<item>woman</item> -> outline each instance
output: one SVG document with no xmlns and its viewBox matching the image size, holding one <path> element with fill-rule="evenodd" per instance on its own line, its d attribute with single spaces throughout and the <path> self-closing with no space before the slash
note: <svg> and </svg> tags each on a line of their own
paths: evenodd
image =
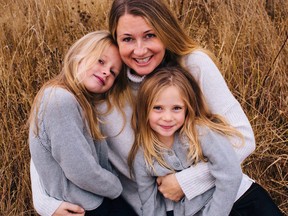
<svg viewBox="0 0 288 216">
<path fill-rule="evenodd" d="M 220 72 L 207 51 L 199 47 L 184 31 L 166 4 L 158 0 L 115 0 L 111 7 L 109 19 L 109 29 L 119 47 L 120 56 L 125 64 L 129 67 L 127 73 L 129 87 L 125 93 L 126 97 L 119 97 L 117 93 L 111 96 L 120 100 L 126 118 L 124 120 L 121 111 L 115 109 L 103 118 L 102 131 L 106 135 L 109 148 L 109 160 L 119 172 L 119 177 L 123 187 L 123 196 L 134 208 L 137 213 L 141 213 L 141 203 L 137 191 L 137 186 L 135 180 L 131 179 L 127 162 L 127 157 L 134 140 L 134 134 L 130 122 L 132 114 L 133 100 L 133 94 L 136 95 L 139 85 L 145 76 L 158 67 L 179 64 L 188 69 L 196 79 L 202 90 L 211 112 L 223 116 L 244 136 L 245 144 L 242 148 L 234 149 L 241 163 L 255 148 L 254 135 L 250 124 L 240 105 L 229 90 Z M 207 164 L 200 162 L 197 166 L 172 174 L 157 179 L 159 190 L 166 198 L 176 201 L 180 200 L 184 195 L 190 199 L 212 188 L 215 180 L 210 173 Z M 54 211 L 55 215 L 68 215 L 68 209 L 73 211 L 70 204 L 52 199 L 46 195 L 39 183 L 37 173 L 31 172 L 35 208 L 44 215 L 48 208 L 50 213 Z M 244 191 L 251 186 L 252 182 L 242 187 Z M 100 107 L 105 110 L 105 106 Z M 78 207 L 72 205 L 74 209 Z"/>
</svg>

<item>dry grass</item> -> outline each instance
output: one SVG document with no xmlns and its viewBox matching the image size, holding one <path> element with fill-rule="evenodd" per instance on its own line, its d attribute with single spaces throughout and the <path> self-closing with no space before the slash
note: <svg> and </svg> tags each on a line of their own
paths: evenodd
<svg viewBox="0 0 288 216">
<path fill-rule="evenodd" d="M 167 0 L 189 33 L 204 46 L 212 50 L 220 60 L 223 74 L 230 88 L 242 105 L 250 120 L 255 133 L 257 148 L 254 154 L 247 159 L 243 165 L 245 172 L 267 189 L 274 200 L 283 212 L 288 212 L 288 171 L 288 75 L 287 71 L 288 43 L 288 1 L 284 0 L 245 0 L 241 1 L 231 0 L 183 0 L 179 1 Z M 63 55 L 72 42 L 84 34 L 93 30 L 106 28 L 106 19 L 110 1 L 101 0 L 93 1 L 80 0 L 76 1 L 62 0 L 0 0 L 0 112 L 1 127 L 0 140 L 0 156 L 1 160 L 0 179 L 0 215 L 35 215 L 32 204 L 29 171 L 29 162 L 30 158 L 27 140 L 27 130 L 26 121 L 32 101 L 39 87 L 47 80 L 59 72 Z"/>
</svg>

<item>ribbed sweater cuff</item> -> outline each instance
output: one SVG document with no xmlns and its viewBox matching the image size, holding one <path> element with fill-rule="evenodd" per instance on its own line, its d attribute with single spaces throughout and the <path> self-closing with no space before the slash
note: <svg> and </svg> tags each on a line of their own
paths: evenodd
<svg viewBox="0 0 288 216">
<path fill-rule="evenodd" d="M 41 208 L 39 205 L 37 211 L 41 216 L 52 216 L 53 214 L 57 209 L 63 201 L 61 201 L 54 199 L 55 200 L 50 200 L 49 205 L 49 206 L 44 204 L 46 203 L 40 200 L 39 202 L 42 202 Z"/>
<path fill-rule="evenodd" d="M 215 185 L 215 181 L 213 177 L 211 175 L 208 167 L 208 163 L 201 162 L 196 165 L 197 166 L 192 166 L 189 168 L 175 174 L 176 178 L 188 200 L 190 200 L 195 197 L 205 192 L 211 188 Z"/>
<path fill-rule="evenodd" d="M 39 178 L 39 176 L 35 168 L 33 161 L 31 159 L 30 167 L 30 171 L 32 187 L 33 203 L 35 210 L 36 208 L 37 213 L 43 216 L 49 216 L 53 215 L 53 214 L 60 205 L 63 202 L 55 199 L 56 198 L 51 197 L 47 194 L 43 188 L 43 187 Z"/>
<path fill-rule="evenodd" d="M 254 133 L 250 123 L 239 103 L 237 103 L 232 107 L 224 114 L 225 118 L 229 120 L 229 123 L 239 131 L 244 137 L 244 139 L 245 145 L 239 148 L 234 148 L 237 155 L 240 161 L 241 162 L 242 162 L 254 151 L 256 147 Z"/>
</svg>

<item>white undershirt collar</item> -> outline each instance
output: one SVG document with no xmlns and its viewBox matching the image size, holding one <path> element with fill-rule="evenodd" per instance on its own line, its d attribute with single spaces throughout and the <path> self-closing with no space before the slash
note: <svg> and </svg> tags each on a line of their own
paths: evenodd
<svg viewBox="0 0 288 216">
<path fill-rule="evenodd" d="M 140 83 L 144 80 L 145 76 L 146 75 L 142 76 L 141 76 L 134 74 L 131 73 L 130 69 L 129 67 L 127 71 L 127 75 L 129 79 L 129 80 L 135 83 Z"/>
</svg>

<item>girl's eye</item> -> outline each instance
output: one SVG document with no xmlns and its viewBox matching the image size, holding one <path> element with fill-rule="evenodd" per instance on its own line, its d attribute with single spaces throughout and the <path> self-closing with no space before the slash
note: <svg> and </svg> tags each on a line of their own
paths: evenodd
<svg viewBox="0 0 288 216">
<path fill-rule="evenodd" d="M 154 110 L 160 111 L 162 108 L 159 106 L 154 106 L 153 109 Z"/>
<path fill-rule="evenodd" d="M 177 106 L 173 108 L 175 109 L 173 110 L 177 111 L 182 110 L 182 107 L 181 106 Z"/>
<path fill-rule="evenodd" d="M 104 61 L 101 59 L 100 59 L 97 61 L 101 64 L 104 64 Z"/>
<path fill-rule="evenodd" d="M 110 70 L 110 72 L 115 78 L 116 76 L 116 72 L 112 70 Z"/>
</svg>

